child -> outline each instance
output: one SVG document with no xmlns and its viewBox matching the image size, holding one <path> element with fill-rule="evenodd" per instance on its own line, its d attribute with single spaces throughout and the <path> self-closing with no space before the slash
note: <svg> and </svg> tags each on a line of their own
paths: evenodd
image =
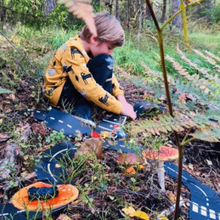
<svg viewBox="0 0 220 220">
<path fill-rule="evenodd" d="M 124 92 L 121 88 L 113 72 L 113 66 L 114 64 L 112 56 L 113 49 L 123 45 L 124 41 L 124 32 L 118 20 L 113 16 L 108 13 L 99 13 L 94 17 L 97 30 L 97 37 L 91 34 L 87 26 L 85 25 L 80 34 L 80 35 L 70 39 L 58 49 L 56 53 L 52 59 L 46 72 L 44 86 L 45 92 L 45 96 L 50 100 L 51 104 L 58 106 L 67 106 L 72 105 L 74 109 L 73 109 L 72 114 L 88 120 L 87 122 L 91 122 L 91 114 L 93 103 L 101 108 L 114 113 L 128 116 L 135 121 L 136 115 L 132 106 L 127 102 L 124 96 Z"/>
</svg>

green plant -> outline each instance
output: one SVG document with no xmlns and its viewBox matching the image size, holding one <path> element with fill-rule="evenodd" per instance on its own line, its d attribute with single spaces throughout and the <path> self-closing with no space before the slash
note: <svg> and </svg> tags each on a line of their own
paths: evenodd
<svg viewBox="0 0 220 220">
<path fill-rule="evenodd" d="M 0 88 L 0 94 L 10 93 L 14 93 L 13 92 L 7 89 L 2 88 L 1 86 Z"/>
<path fill-rule="evenodd" d="M 207 16 L 208 16 L 208 17 L 211 22 L 215 22 L 216 23 L 220 22 L 220 6 L 219 4 L 214 7 L 210 8 L 206 8 L 202 13 Z"/>
<path fill-rule="evenodd" d="M 64 134 L 64 130 L 62 129 L 58 132 L 54 130 L 52 131 L 48 137 L 46 137 L 46 142 L 47 144 L 54 143 L 52 144 L 57 144 L 67 139 L 68 139 Z"/>
</svg>

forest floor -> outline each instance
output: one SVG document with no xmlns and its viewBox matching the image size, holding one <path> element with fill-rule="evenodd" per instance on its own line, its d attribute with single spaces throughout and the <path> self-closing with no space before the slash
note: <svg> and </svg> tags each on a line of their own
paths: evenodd
<svg viewBox="0 0 220 220">
<path fill-rule="evenodd" d="M 86 164 L 83 171 L 76 175 L 73 182 L 81 186 L 79 199 L 75 202 L 71 203 L 63 212 L 72 219 L 135 219 L 130 217 L 126 217 L 122 209 L 131 206 L 137 210 L 141 210 L 148 214 L 150 219 L 156 219 L 157 214 L 160 213 L 175 204 L 176 186 L 176 180 L 166 175 L 165 180 L 165 192 L 161 192 L 158 182 L 155 163 L 147 162 L 142 169 L 135 167 L 137 173 L 133 174 L 125 173 L 125 166 L 120 165 L 116 162 L 117 158 L 120 153 L 115 151 L 105 150 L 101 159 L 92 166 L 91 164 Z M 45 103 L 39 102 L 36 106 L 36 99 L 31 95 L 34 87 L 36 87 L 35 82 L 28 78 L 21 80 L 19 87 L 14 95 L 6 94 L 0 96 L 0 115 L 2 129 L 4 126 L 4 132 L 1 131 L 0 142 L 0 150 L 1 161 L 4 159 L 6 146 L 17 141 L 12 138 L 5 140 L 3 135 L 20 134 L 23 139 L 23 145 L 18 144 L 19 146 L 16 152 L 16 159 L 14 165 L 15 169 L 4 178 L 0 177 L 0 191 L 1 203 L 8 203 L 15 192 L 21 188 L 37 181 L 36 177 L 33 173 L 33 165 L 37 157 L 49 146 L 41 146 L 40 141 L 48 136 L 52 131 L 42 123 L 36 120 L 30 115 L 24 112 L 21 114 L 22 110 L 33 109 L 40 109 L 45 108 Z M 220 152 L 219 143 L 213 144 L 200 141 L 194 141 L 184 146 L 183 168 L 197 180 L 215 190 L 220 196 L 220 167 L 219 158 Z M 121 78 L 120 83 L 124 89 L 127 101 L 133 104 L 143 100 L 145 93 L 143 89 L 138 88 L 131 83 Z M 185 201 L 180 210 L 180 219 L 187 220 L 190 203 L 190 192 L 182 185 L 181 198 Z M 10 130 L 6 131 L 5 127 L 14 123 L 14 131 Z M 104 111 L 99 117 L 99 119 L 106 115 Z M 174 139 L 172 135 L 168 138 L 175 143 Z M 172 220 L 172 213 L 167 217 Z M 57 213 L 52 219 L 57 219 Z M 7 187 L 11 185 L 16 184 L 12 187 Z M 86 192 L 82 187 L 86 187 Z M 13 80 L 13 74 L 10 79 Z M 72 139 L 71 142 L 76 143 Z"/>
</svg>

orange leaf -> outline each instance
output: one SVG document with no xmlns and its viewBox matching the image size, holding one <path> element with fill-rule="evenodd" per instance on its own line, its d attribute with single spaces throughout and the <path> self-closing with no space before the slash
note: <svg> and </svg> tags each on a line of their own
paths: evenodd
<svg viewBox="0 0 220 220">
<path fill-rule="evenodd" d="M 132 167 L 130 167 L 126 169 L 125 172 L 125 173 L 134 174 L 136 173 L 135 169 Z"/>
</svg>

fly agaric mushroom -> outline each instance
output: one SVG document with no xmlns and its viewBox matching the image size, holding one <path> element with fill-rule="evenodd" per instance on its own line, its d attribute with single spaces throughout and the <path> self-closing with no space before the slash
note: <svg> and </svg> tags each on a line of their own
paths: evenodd
<svg viewBox="0 0 220 220">
<path fill-rule="evenodd" d="M 15 207 L 22 210 L 35 211 L 42 211 L 42 215 L 44 216 L 47 210 L 50 210 L 58 208 L 68 204 L 69 203 L 77 198 L 79 193 L 78 189 L 74 186 L 70 184 L 53 186 L 52 185 L 41 182 L 37 182 L 21 189 L 16 193 L 14 195 L 12 198 L 12 202 Z M 43 189 L 42 191 L 46 192 L 43 196 L 40 190 Z M 30 195 L 30 190 L 36 192 Z"/>
<path fill-rule="evenodd" d="M 142 151 L 142 154 L 144 158 L 152 160 L 157 160 L 158 164 L 158 174 L 159 184 L 161 188 L 162 192 L 163 191 L 165 190 L 164 177 L 164 161 L 167 161 L 174 160 L 178 159 L 178 151 L 177 149 L 166 146 L 162 146 L 161 145 L 160 150 L 153 150 L 151 149 Z"/>
</svg>

